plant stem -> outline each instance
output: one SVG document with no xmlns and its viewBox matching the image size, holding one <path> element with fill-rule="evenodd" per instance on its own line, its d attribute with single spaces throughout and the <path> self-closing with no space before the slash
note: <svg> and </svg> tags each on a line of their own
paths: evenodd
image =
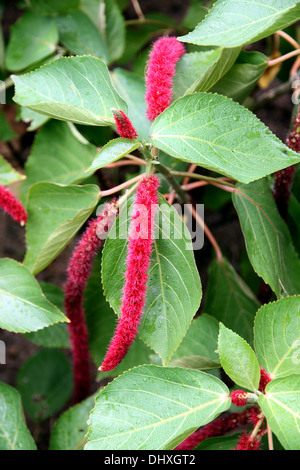
<svg viewBox="0 0 300 470">
<path fill-rule="evenodd" d="M 144 175 L 142 174 L 140 175 L 139 175 L 111 189 L 103 191 L 101 191 L 101 195 L 102 197 L 106 197 L 116 193 L 139 181 L 143 178 Z"/>
<path fill-rule="evenodd" d="M 267 428 L 268 442 L 269 450 L 274 450 L 273 442 L 273 438 L 271 429 L 268 422 L 267 423 Z"/>
<path fill-rule="evenodd" d="M 177 171 L 173 170 L 170 170 L 170 174 L 173 176 L 184 177 L 188 177 L 193 178 L 199 180 L 206 181 L 212 183 L 216 183 L 220 185 L 222 185 L 222 183 L 219 178 L 210 177 L 194 173 Z M 227 181 L 226 182 L 226 186 L 229 186 L 235 188 L 235 185 Z"/>
<path fill-rule="evenodd" d="M 286 54 L 275 59 L 268 61 L 268 67 L 270 67 L 278 64 L 286 60 L 287 60 L 292 57 L 296 56 L 300 54 L 300 48 L 297 49 Z"/>
<path fill-rule="evenodd" d="M 300 49 L 300 46 L 297 41 L 285 32 L 280 30 L 276 32 L 275 35 L 279 36 L 285 39 L 296 49 Z"/>
<path fill-rule="evenodd" d="M 137 15 L 140 20 L 144 20 L 145 18 L 141 8 L 138 0 L 131 0 L 131 2 L 135 11 Z"/>
<path fill-rule="evenodd" d="M 155 167 L 165 178 L 175 191 L 180 202 L 182 203 L 187 202 L 187 196 L 183 190 L 182 189 L 180 184 L 173 176 L 173 172 L 171 171 L 166 167 L 162 164 L 158 162 L 155 162 Z"/>
</svg>

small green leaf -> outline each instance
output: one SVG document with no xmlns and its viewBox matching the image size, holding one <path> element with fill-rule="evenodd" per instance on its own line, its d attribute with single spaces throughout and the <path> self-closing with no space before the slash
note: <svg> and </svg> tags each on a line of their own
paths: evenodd
<svg viewBox="0 0 300 470">
<path fill-rule="evenodd" d="M 78 8 L 80 4 L 80 0 L 51 0 L 51 3 L 47 0 L 28 0 L 28 1 L 32 7 L 38 14 L 43 15 L 54 15 L 58 14 L 67 13 Z"/>
<path fill-rule="evenodd" d="M 300 2 L 293 0 L 260 0 L 260 2 L 250 2 L 247 0 L 218 0 L 203 21 L 191 32 L 184 36 L 177 38 L 181 41 L 201 45 L 217 45 L 225 47 L 233 47 L 240 46 L 251 43 L 268 36 L 296 22 L 300 14 Z"/>
<path fill-rule="evenodd" d="M 0 450 L 37 450 L 36 445 L 26 425 L 22 405 L 21 397 L 17 390 L 10 386 L 1 382 L 0 383 Z"/>
<path fill-rule="evenodd" d="M 249 390 L 254 391 L 258 389 L 260 378 L 260 367 L 255 354 L 249 344 L 241 337 L 220 323 L 219 344 L 219 355 L 221 364 L 224 370 L 231 379 L 238 385 Z"/>
<path fill-rule="evenodd" d="M 255 349 L 260 365 L 274 378 L 280 378 L 288 375 L 300 373 L 300 296 L 282 298 L 276 302 L 269 303 L 263 306 L 258 310 L 255 320 L 254 328 L 255 342 Z"/>
<path fill-rule="evenodd" d="M 27 130 L 29 132 L 37 130 L 37 129 L 43 125 L 50 119 L 49 117 L 34 111 L 28 108 L 21 106 L 19 110 L 19 119 L 28 124 Z"/>
<path fill-rule="evenodd" d="M 233 203 L 237 211 L 245 240 L 249 259 L 255 271 L 268 284 L 278 297 L 295 294 L 299 294 L 300 264 L 299 259 L 292 242 L 290 234 L 286 224 L 280 216 L 278 211 L 267 179 L 246 185 L 237 185 L 237 189 L 233 194 Z"/>
<path fill-rule="evenodd" d="M 90 425 L 86 450 L 128 450 L 132 449 L 141 450 L 154 450 L 173 449 L 197 428 L 211 421 L 220 413 L 230 407 L 230 400 L 227 387 L 218 379 L 205 373 L 194 370 L 147 365 L 135 368 L 121 375 L 103 389 L 96 398 L 96 404 L 90 416 Z"/>
<path fill-rule="evenodd" d="M 223 257 L 222 260 L 214 260 L 209 267 L 209 278 L 207 286 L 205 305 L 204 310 L 209 314 L 237 333 L 245 339 L 249 344 L 253 344 L 253 323 L 256 312 L 260 305 L 254 295 L 226 258 Z"/>
<path fill-rule="evenodd" d="M 88 430 L 88 420 L 90 412 L 94 406 L 95 402 L 95 397 L 91 396 L 77 405 L 73 406 L 63 413 L 54 424 L 50 438 L 49 450 L 82 450 L 86 441 L 85 436 Z"/>
<path fill-rule="evenodd" d="M 71 364 L 63 352 L 57 349 L 42 349 L 29 358 L 19 369 L 17 377 L 17 388 L 21 394 L 25 410 L 33 421 L 43 421 L 62 409 L 66 402 L 71 397 L 73 385 L 72 372 Z"/>
<path fill-rule="evenodd" d="M 96 170 L 101 168 L 112 162 L 116 161 L 140 147 L 140 142 L 134 139 L 118 138 L 111 140 L 99 151 L 91 165 L 89 170 Z"/>
<path fill-rule="evenodd" d="M 300 375 L 291 375 L 287 377 L 272 380 L 267 386 L 264 393 L 259 396 L 258 402 L 272 430 L 286 450 L 300 450 Z"/>
<path fill-rule="evenodd" d="M 54 18 L 39 16 L 30 10 L 26 10 L 24 14 L 11 28 L 11 35 L 7 47 L 5 60 L 6 68 L 11 71 L 20 71 L 31 65 L 36 63 L 54 53 L 58 40 L 58 32 Z"/>
<path fill-rule="evenodd" d="M 3 258 L 0 261 L 0 302 L 1 306 L 0 315 L 0 327 L 10 331 L 23 333 L 38 330 L 58 322 L 63 322 L 68 321 L 61 311 L 46 299 L 37 281 L 26 267 L 14 260 Z"/>
<path fill-rule="evenodd" d="M 32 72 L 19 76 L 12 75 L 15 85 L 15 93 L 14 100 L 21 105 L 56 119 L 71 121 L 80 124 L 101 126 L 115 124 L 111 107 L 127 112 L 127 107 L 114 88 L 106 65 L 100 58 L 89 56 L 76 56 L 74 57 L 61 57 Z"/>
<path fill-rule="evenodd" d="M 208 93 L 196 93 L 179 99 L 156 118 L 151 129 L 151 141 L 158 148 L 181 160 L 190 162 L 233 178 L 245 183 L 259 179 L 278 170 L 299 162 L 300 156 L 286 147 L 257 117 L 244 107 L 224 96 Z"/>
<path fill-rule="evenodd" d="M 0 184 L 3 185 L 8 185 L 15 182 L 25 179 L 25 176 L 20 173 L 13 168 L 5 159 L 5 158 L 0 155 Z"/>
<path fill-rule="evenodd" d="M 100 192 L 98 186 L 92 185 L 77 186 L 73 185 L 68 186 L 51 183 L 42 183 L 37 183 L 30 187 L 28 198 L 28 204 L 27 208 L 29 216 L 26 226 L 26 232 L 27 250 L 24 263 L 34 274 L 38 273 L 51 263 L 63 250 L 72 239 L 91 214 L 95 208 L 100 199 Z"/>
</svg>

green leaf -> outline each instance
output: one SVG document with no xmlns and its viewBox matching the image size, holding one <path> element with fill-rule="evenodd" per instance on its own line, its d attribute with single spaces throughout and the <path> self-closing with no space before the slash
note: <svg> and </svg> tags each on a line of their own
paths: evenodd
<svg viewBox="0 0 300 470">
<path fill-rule="evenodd" d="M 227 259 L 223 257 L 222 260 L 214 260 L 209 267 L 209 278 L 207 286 L 205 305 L 204 310 L 209 314 L 237 333 L 245 339 L 249 344 L 253 344 L 253 323 L 256 312 L 260 305 L 254 295 L 244 281 L 237 273 Z"/>
<path fill-rule="evenodd" d="M 285 223 L 279 214 L 267 178 L 248 185 L 238 185 L 237 190 L 233 194 L 233 203 L 237 211 L 245 240 L 249 259 L 255 271 L 272 289 L 276 293 L 277 297 L 296 294 L 299 294 L 300 266 L 298 256 L 293 246 L 290 234 Z"/>
<path fill-rule="evenodd" d="M 100 192 L 98 186 L 92 185 L 77 186 L 73 185 L 66 186 L 52 183 L 42 183 L 35 183 L 29 190 L 27 211 L 29 215 L 26 230 L 27 252 L 23 263 L 35 274 L 41 271 L 53 261 L 63 250 L 75 235 L 94 210 L 100 198 Z"/>
<path fill-rule="evenodd" d="M 292 0 L 260 0 L 260 2 L 249 2 L 249 0 L 218 0 L 203 21 L 191 32 L 184 36 L 177 38 L 181 41 L 201 45 L 216 45 L 224 47 L 234 47 L 248 44 L 268 36 L 296 22 L 300 14 L 300 2 Z"/>
<path fill-rule="evenodd" d="M 21 106 L 19 110 L 19 119 L 28 124 L 27 131 L 29 132 L 34 131 L 40 127 L 44 124 L 50 119 L 49 117 L 34 111 L 28 108 Z"/>
<path fill-rule="evenodd" d="M 219 344 L 219 354 L 221 365 L 226 373 L 237 385 L 252 391 L 254 391 L 258 389 L 260 378 L 260 367 L 254 352 L 248 343 L 238 335 L 220 323 Z"/>
<path fill-rule="evenodd" d="M 56 323 L 58 324 L 51 325 L 40 330 L 24 334 L 25 337 L 35 344 L 41 346 L 47 347 L 66 348 L 70 348 L 69 334 L 66 323 Z M 60 311 L 64 313 L 64 293 L 61 288 L 53 284 L 42 282 L 41 281 L 40 286 L 47 299 L 59 309 Z"/>
<path fill-rule="evenodd" d="M 76 56 L 74 57 L 61 57 L 28 74 L 19 76 L 11 75 L 15 85 L 15 93 L 14 100 L 21 105 L 56 119 L 65 120 L 87 125 L 110 125 L 115 123 L 111 108 L 121 109 L 126 113 L 127 107 L 114 88 L 106 64 L 99 58 L 88 56 Z"/>
<path fill-rule="evenodd" d="M 209 90 L 233 65 L 238 55 L 240 50 L 239 48 L 231 49 L 216 48 L 211 50 L 196 52 L 185 54 L 179 61 L 176 67 L 176 74 L 174 78 L 173 93 L 173 98 L 178 98 L 183 95 L 188 95 L 197 92 L 203 92 Z"/>
<path fill-rule="evenodd" d="M 258 402 L 272 430 L 286 450 L 300 450 L 300 375 L 292 375 L 290 376 L 273 380 L 268 384 L 265 390 L 265 394 L 259 396 Z"/>
<path fill-rule="evenodd" d="M 59 16 L 56 20 L 60 37 L 60 42 L 70 51 L 77 55 L 90 55 L 98 57 L 102 59 L 106 62 L 108 61 L 108 51 L 105 43 L 101 35 L 96 27 L 89 17 L 83 12 L 78 10 L 69 13 L 65 15 Z"/>
<path fill-rule="evenodd" d="M 175 157 L 217 172 L 246 183 L 255 180 L 300 161 L 299 154 L 290 150 L 263 124 L 250 111 L 228 98 L 220 95 L 205 93 L 196 93 L 181 98 L 176 101 L 159 116 L 155 120 L 151 129 L 151 141 L 157 147 Z"/>
<path fill-rule="evenodd" d="M 178 348 L 172 357 L 170 364 L 172 366 L 179 360 L 183 359 L 186 360 L 190 357 L 198 358 L 200 362 L 200 357 L 207 359 L 211 363 L 219 363 L 218 353 L 217 355 L 218 341 L 219 325 L 217 320 L 209 315 L 202 313 L 200 316 L 193 320 L 187 332 Z"/>
<path fill-rule="evenodd" d="M 73 387 L 72 371 L 71 364 L 63 352 L 57 349 L 42 349 L 29 358 L 20 368 L 18 372 L 16 385 L 22 397 L 24 407 L 30 418 L 35 421 L 44 421 L 55 413 L 61 410 L 71 396 Z"/>
<path fill-rule="evenodd" d="M 253 89 L 267 67 L 267 57 L 259 52 L 257 51 L 246 51 L 242 50 L 235 63 L 231 68 L 209 91 L 212 92 L 227 96 L 242 104 Z"/>
<path fill-rule="evenodd" d="M 12 387 L 4 383 L 0 382 L 0 450 L 37 450 L 36 445 L 26 425 L 22 405 L 20 394 Z"/>
<path fill-rule="evenodd" d="M 107 347 L 111 340 L 112 334 L 114 330 L 117 318 L 115 313 L 106 300 L 103 291 L 101 283 L 101 258 L 97 256 L 94 266 L 94 270 L 88 281 L 84 296 L 84 306 L 86 319 L 89 335 L 89 349 L 94 362 L 97 367 L 102 363 L 107 351 Z M 118 376 L 121 373 L 137 365 L 151 363 L 154 353 L 140 338 L 136 338 L 132 346 L 121 363 L 111 372 L 99 372 L 99 381 L 106 377 Z"/>
<path fill-rule="evenodd" d="M 299 296 L 283 298 L 276 302 L 269 303 L 260 308 L 257 313 L 254 326 L 255 344 L 255 349 L 260 365 L 274 378 L 280 378 L 288 375 L 300 373 L 300 295 Z"/>
<path fill-rule="evenodd" d="M 7 69 L 11 71 L 19 71 L 49 56 L 55 52 L 58 39 L 58 32 L 54 18 L 40 16 L 28 9 L 24 14 L 11 28 L 11 34 L 6 51 L 5 64 Z"/>
<path fill-rule="evenodd" d="M 116 161 L 140 147 L 140 142 L 134 139 L 116 138 L 117 139 L 110 140 L 97 154 L 89 169 L 94 171 L 103 167 L 110 163 Z"/>
<path fill-rule="evenodd" d="M 15 182 L 25 179 L 25 176 L 20 173 L 13 168 L 5 159 L 5 158 L 0 155 L 0 184 L 3 185 L 8 185 Z"/>
<path fill-rule="evenodd" d="M 215 451 L 219 450 L 223 451 L 228 450 L 233 450 L 236 446 L 240 437 L 240 434 L 235 434 L 233 435 L 225 436 L 208 438 L 203 441 L 194 449 L 195 451 L 202 450 Z"/>
<path fill-rule="evenodd" d="M 51 3 L 47 0 L 27 0 L 30 4 L 34 10 L 36 10 L 38 14 L 43 15 L 54 15 L 58 14 L 67 13 L 78 8 L 81 0 L 51 0 Z"/>
<path fill-rule="evenodd" d="M 17 135 L 11 127 L 6 118 L 1 108 L 0 107 L 0 140 L 4 142 L 9 141 L 14 138 L 19 137 Z M 0 96 L 0 100 L 1 102 L 1 98 Z"/>
<path fill-rule="evenodd" d="M 142 78 L 129 71 L 119 68 L 115 68 L 111 74 L 114 86 L 120 95 L 128 105 L 128 116 L 133 124 L 138 134 L 138 138 L 147 140 L 148 142 L 150 127 L 151 124 L 146 115 L 145 90 L 145 82 Z"/>
<path fill-rule="evenodd" d="M 50 438 L 49 450 L 82 450 L 85 443 L 85 436 L 88 430 L 88 420 L 90 412 L 94 406 L 95 402 L 95 398 L 94 395 L 70 408 L 60 416 L 54 425 L 52 431 Z"/>
<path fill-rule="evenodd" d="M 0 300 L 1 304 L 0 319 L 0 327 L 10 331 L 23 333 L 37 330 L 58 322 L 63 322 L 68 321 L 61 311 L 46 299 L 38 283 L 26 267 L 14 260 L 3 258 L 0 261 Z"/>
<path fill-rule="evenodd" d="M 154 450 L 173 449 L 197 428 L 211 421 L 220 413 L 230 406 L 227 387 L 217 378 L 202 372 L 177 368 L 169 368 L 150 365 L 137 367 L 125 373 L 106 386 L 96 398 L 96 405 L 90 416 L 90 426 L 86 450 L 135 450 L 147 449 Z"/>
<path fill-rule="evenodd" d="M 22 187 L 23 193 L 27 192 L 30 186 L 38 182 L 51 182 L 61 184 L 76 184 L 81 182 L 92 173 L 87 171 L 97 153 L 97 148 L 90 144 L 84 144 L 76 138 L 70 129 L 67 123 L 55 120 L 51 120 L 43 126 L 35 136 L 31 152 L 25 164 L 26 176 L 28 177 Z"/>
<path fill-rule="evenodd" d="M 193 317 L 199 308 L 202 294 L 201 284 L 192 249 L 190 234 L 175 210 L 160 195 L 155 227 L 156 232 L 149 272 L 147 298 L 143 316 L 140 323 L 139 334 L 142 340 L 160 356 L 164 364 L 168 362 L 184 337 Z M 106 297 L 114 310 L 119 314 L 126 266 L 127 246 L 128 212 L 132 207 L 128 204 L 117 219 L 105 243 L 102 265 L 102 280 Z"/>
</svg>

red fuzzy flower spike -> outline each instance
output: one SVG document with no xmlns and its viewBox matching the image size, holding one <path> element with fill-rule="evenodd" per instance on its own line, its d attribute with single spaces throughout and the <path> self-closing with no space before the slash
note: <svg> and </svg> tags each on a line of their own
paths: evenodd
<svg viewBox="0 0 300 470">
<path fill-rule="evenodd" d="M 260 450 L 261 448 L 261 443 L 259 439 L 255 437 L 251 438 L 251 434 L 245 432 L 243 433 L 242 433 L 235 449 L 238 450 Z"/>
<path fill-rule="evenodd" d="M 231 397 L 232 403 L 236 406 L 245 406 L 247 403 L 249 396 L 250 395 L 246 392 L 242 390 L 236 390 L 231 393 Z"/>
<path fill-rule="evenodd" d="M 265 388 L 270 381 L 272 380 L 272 377 L 261 367 L 260 366 L 261 377 L 260 375 L 259 392 L 260 390 L 263 394 L 265 392 Z"/>
<path fill-rule="evenodd" d="M 24 225 L 27 221 L 27 214 L 21 203 L 17 200 L 11 191 L 4 187 L 0 185 L 0 207 L 11 216 L 11 217 L 22 225 Z"/>
<path fill-rule="evenodd" d="M 132 139 L 136 139 L 138 135 L 133 125 L 130 120 L 123 111 L 115 109 L 112 109 L 116 126 L 117 133 L 123 138 Z"/>
<path fill-rule="evenodd" d="M 166 109 L 171 104 L 172 94 L 173 79 L 177 62 L 185 52 L 184 46 L 174 37 L 163 37 L 155 42 L 150 54 L 146 72 L 146 90 L 147 116 L 152 121 Z"/>
<path fill-rule="evenodd" d="M 68 325 L 73 358 L 74 388 L 74 401 L 77 403 L 87 397 L 90 391 L 90 359 L 88 345 L 88 333 L 85 321 L 85 314 L 83 306 L 83 297 L 87 282 L 91 271 L 94 258 L 113 221 L 117 211 L 116 204 L 113 202 L 106 204 L 104 210 L 97 219 L 91 221 L 74 251 L 68 266 L 67 277 L 67 281 L 65 285 L 65 291 L 64 306 L 66 314 L 70 321 Z"/>
<path fill-rule="evenodd" d="M 157 192 L 159 184 L 159 179 L 155 176 L 146 176 L 139 184 L 136 195 L 129 237 L 128 253 L 127 255 L 125 279 L 122 301 L 120 318 L 115 333 L 103 362 L 99 369 L 102 371 L 108 371 L 112 370 L 121 362 L 135 338 L 137 333 L 146 299 L 146 294 L 148 275 L 147 273 L 149 268 L 153 242 L 153 231 L 155 211 L 158 203 L 158 196 Z"/>
</svg>

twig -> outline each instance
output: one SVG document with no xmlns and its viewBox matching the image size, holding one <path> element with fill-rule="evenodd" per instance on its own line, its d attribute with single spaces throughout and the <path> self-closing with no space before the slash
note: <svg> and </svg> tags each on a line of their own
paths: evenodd
<svg viewBox="0 0 300 470">
<path fill-rule="evenodd" d="M 145 18 L 141 8 L 138 0 L 131 0 L 131 2 L 135 11 L 137 15 L 140 20 L 144 20 Z"/>
<path fill-rule="evenodd" d="M 193 165 L 190 165 L 188 172 L 190 173 L 194 173 L 195 169 L 196 171 L 197 165 L 195 164 L 191 164 Z M 190 177 L 186 176 L 183 181 L 183 185 L 184 185 L 188 184 Z"/>
<path fill-rule="evenodd" d="M 101 191 L 101 195 L 102 197 L 106 197 L 116 193 L 139 181 L 143 178 L 144 175 L 142 174 L 140 175 L 139 175 L 111 189 L 103 191 Z"/>
<path fill-rule="evenodd" d="M 271 60 L 268 61 L 268 67 L 270 67 L 278 64 L 292 57 L 296 56 L 300 54 L 300 48 L 299 48 L 275 59 Z"/>
<path fill-rule="evenodd" d="M 273 441 L 273 437 L 271 429 L 268 422 L 267 423 L 267 430 L 268 442 L 269 450 L 274 450 Z"/>
<path fill-rule="evenodd" d="M 280 30 L 275 33 L 275 36 L 279 36 L 287 40 L 295 49 L 299 49 L 300 47 L 299 43 L 293 38 L 285 32 Z"/>
<path fill-rule="evenodd" d="M 216 183 L 222 185 L 221 179 L 194 173 L 177 171 L 173 170 L 170 170 L 170 174 L 173 176 L 184 177 L 188 177 L 199 180 L 204 181 Z M 236 186 L 228 181 L 226 181 L 226 185 L 234 188 Z M 230 181 L 234 181 L 233 179 L 229 178 Z"/>
</svg>

